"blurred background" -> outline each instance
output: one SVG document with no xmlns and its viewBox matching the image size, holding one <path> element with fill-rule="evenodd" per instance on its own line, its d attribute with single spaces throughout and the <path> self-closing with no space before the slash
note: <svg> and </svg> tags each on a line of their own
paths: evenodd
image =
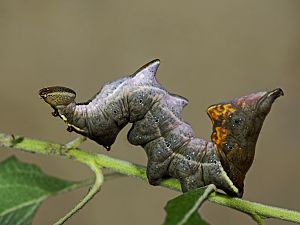
<svg viewBox="0 0 300 225">
<path fill-rule="evenodd" d="M 155 58 L 161 58 L 161 65 L 157 75 L 159 80 L 169 91 L 186 97 L 191 101 L 184 112 L 184 119 L 190 123 L 199 137 L 209 139 L 212 127 L 205 109 L 212 104 L 261 90 L 268 90 L 279 87 L 284 90 L 285 96 L 277 100 L 266 120 L 257 144 L 255 161 L 246 178 L 244 199 L 292 209 L 300 210 L 299 136 L 300 94 L 300 0 L 196 1 L 140 1 L 57 0 L 49 1 L 27 0 L 0 0 L 0 132 L 11 133 L 61 143 L 65 143 L 77 137 L 76 133 L 69 133 L 62 121 L 51 116 L 51 109 L 37 95 L 39 89 L 46 86 L 61 85 L 70 87 L 77 91 L 78 101 L 85 101 L 95 94 L 104 83 L 132 73 L 144 64 Z M 179 194 L 175 192 L 161 187 L 155 187 L 134 178 L 119 178 L 105 183 L 100 193 L 82 210 L 67 223 L 72 225 L 87 224 L 161 224 L 166 216 L 163 208 L 168 200 Z M 9 150 L 2 148 L 0 152 L 0 161 L 13 154 L 23 161 L 38 164 L 47 174 L 70 180 L 81 180 L 93 175 L 85 166 L 72 161 Z M 88 190 L 84 189 L 48 199 L 39 210 L 33 224 L 52 224 L 76 204 Z M 132 146 L 125 140 L 129 125 L 120 135 L 111 152 L 106 152 L 104 148 L 91 141 L 84 142 L 82 148 L 145 165 L 146 156 L 142 148 Z M 204 218 L 215 225 L 254 224 L 250 217 L 229 209 L 207 202 L 201 210 Z M 288 224 L 282 221 L 269 220 L 269 225 Z"/>
</svg>

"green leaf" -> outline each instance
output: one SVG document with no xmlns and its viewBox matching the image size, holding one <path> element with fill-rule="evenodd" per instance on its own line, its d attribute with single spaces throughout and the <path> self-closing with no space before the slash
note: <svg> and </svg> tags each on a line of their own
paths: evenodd
<svg viewBox="0 0 300 225">
<path fill-rule="evenodd" d="M 205 188 L 200 188 L 186 193 L 185 193 L 169 201 L 165 207 L 167 214 L 166 221 L 165 219 L 164 225 L 208 225 L 208 223 L 202 219 L 197 211 L 202 204 L 207 198 L 207 196 L 213 191 Z"/>
<path fill-rule="evenodd" d="M 61 180 L 57 178 L 45 175 L 37 166 L 31 164 L 23 163 L 14 157 L 11 157 L 0 163 L 0 221 L 0 225 L 28 225 L 32 223 L 32 220 L 37 210 L 43 201 L 47 198 L 58 193 L 72 190 L 81 187 L 80 183 Z"/>
</svg>

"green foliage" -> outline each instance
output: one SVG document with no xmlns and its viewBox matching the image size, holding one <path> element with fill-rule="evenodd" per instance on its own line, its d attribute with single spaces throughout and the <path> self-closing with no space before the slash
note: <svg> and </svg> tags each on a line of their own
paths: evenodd
<svg viewBox="0 0 300 225">
<path fill-rule="evenodd" d="M 74 189 L 80 186 L 79 183 L 66 181 L 46 175 L 35 165 L 23 163 L 14 157 L 11 157 L 1 163 L 0 164 L 0 197 L 1 201 L 0 208 L 0 224 L 3 225 L 28 225 L 32 223 L 32 220 L 37 210 L 43 201 L 47 198 L 58 193 Z"/>
<path fill-rule="evenodd" d="M 166 206 L 165 209 L 167 213 L 166 221 L 165 221 L 164 225 L 208 225 L 208 223 L 203 220 L 200 216 L 198 212 L 197 212 L 199 208 L 206 199 L 200 197 L 204 195 L 205 189 L 206 188 L 200 188 L 193 191 L 191 191 L 187 193 L 185 193 L 169 201 Z"/>
</svg>

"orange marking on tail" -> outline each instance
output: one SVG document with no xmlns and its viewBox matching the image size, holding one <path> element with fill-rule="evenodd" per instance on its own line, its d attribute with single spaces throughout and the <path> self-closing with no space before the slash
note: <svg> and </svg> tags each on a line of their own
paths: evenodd
<svg viewBox="0 0 300 225">
<path fill-rule="evenodd" d="M 236 111 L 236 108 L 233 107 L 232 104 L 226 104 L 224 105 L 220 104 L 216 104 L 218 105 L 214 105 L 210 107 L 209 107 L 207 111 L 212 121 L 220 120 L 221 117 L 226 118 L 228 118 L 229 115 Z"/>
<path fill-rule="evenodd" d="M 222 145 L 227 142 L 225 141 L 227 136 L 228 136 L 229 132 L 227 129 L 220 127 L 216 127 L 216 131 L 214 132 L 213 132 L 212 136 L 212 140 L 218 145 Z"/>
</svg>

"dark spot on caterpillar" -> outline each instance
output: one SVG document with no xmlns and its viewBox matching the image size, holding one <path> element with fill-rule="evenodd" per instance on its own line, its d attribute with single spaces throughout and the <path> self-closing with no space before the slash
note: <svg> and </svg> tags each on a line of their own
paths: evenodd
<svg viewBox="0 0 300 225">
<path fill-rule="evenodd" d="M 68 131 L 74 131 L 88 137 L 109 150 L 121 129 L 128 123 L 133 123 L 127 137 L 131 144 L 143 146 L 148 156 L 147 172 L 148 182 L 156 186 L 163 178 L 170 177 L 178 179 L 184 192 L 212 183 L 230 195 L 241 197 L 243 193 L 244 181 L 245 176 L 251 165 L 254 157 L 256 142 L 265 117 L 269 112 L 274 100 L 284 94 L 280 88 L 267 92 L 259 92 L 214 105 L 208 108 L 207 112 L 213 124 L 213 129 L 211 137 L 212 143 L 196 137 L 191 127 L 181 119 L 181 112 L 188 102 L 185 98 L 168 92 L 157 81 L 155 75 L 160 63 L 159 60 L 153 60 L 131 75 L 109 83 L 105 84 L 95 97 L 84 103 L 75 103 L 76 94 L 73 90 L 63 87 L 52 87 L 40 89 L 39 95 L 55 110 L 53 115 L 58 116 L 68 123 Z"/>
<path fill-rule="evenodd" d="M 233 148 L 233 146 L 229 144 L 226 143 L 225 145 L 227 150 L 232 150 Z"/>
<path fill-rule="evenodd" d="M 235 119 L 234 122 L 234 124 L 239 125 L 241 124 L 241 120 L 239 119 Z"/>
</svg>

